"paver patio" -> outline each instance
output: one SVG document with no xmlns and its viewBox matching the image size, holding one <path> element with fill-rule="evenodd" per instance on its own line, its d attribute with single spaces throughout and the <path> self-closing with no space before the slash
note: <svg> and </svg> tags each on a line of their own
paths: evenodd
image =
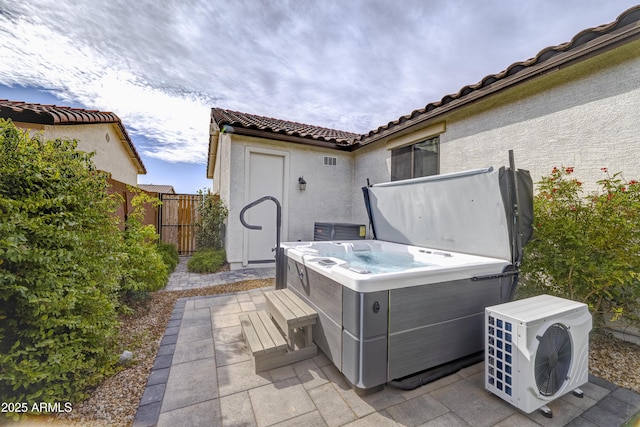
<svg viewBox="0 0 640 427">
<path fill-rule="evenodd" d="M 524 414 L 484 389 L 484 363 L 479 363 L 414 390 L 401 390 L 388 386 L 381 392 L 360 396 L 349 386 L 341 374 L 323 354 L 295 364 L 256 374 L 241 332 L 239 314 L 266 308 L 263 292 L 274 288 L 264 288 L 240 293 L 179 299 L 176 304 L 151 373 L 134 422 L 134 426 L 305 426 L 535 426 L 618 426 L 640 409 L 640 395 L 594 377 L 582 388 L 586 395 L 581 400 L 570 393 L 548 405 L 553 411 L 553 419 L 544 418 L 541 413 Z"/>
</svg>

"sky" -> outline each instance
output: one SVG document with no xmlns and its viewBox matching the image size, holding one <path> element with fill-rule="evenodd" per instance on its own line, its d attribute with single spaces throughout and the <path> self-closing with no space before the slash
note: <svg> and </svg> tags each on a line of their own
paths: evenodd
<svg viewBox="0 0 640 427">
<path fill-rule="evenodd" d="M 0 98 L 113 112 L 120 117 L 148 171 L 137 178 L 140 184 L 172 184 L 178 193 L 194 193 L 210 184 L 206 172 L 211 107 L 222 108 L 363 134 L 500 71 L 517 62 L 529 59 L 545 48 L 567 42 L 580 31 L 614 21 L 622 12 L 636 5 L 638 0 L 249 0 L 0 0 Z"/>
</svg>

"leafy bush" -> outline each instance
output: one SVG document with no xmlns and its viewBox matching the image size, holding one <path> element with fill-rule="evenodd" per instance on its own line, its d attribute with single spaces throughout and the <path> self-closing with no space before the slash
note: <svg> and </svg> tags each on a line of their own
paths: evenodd
<svg viewBox="0 0 640 427">
<path fill-rule="evenodd" d="M 169 243 L 159 242 L 156 248 L 167 268 L 169 274 L 174 271 L 179 262 L 179 254 L 176 245 Z"/>
<path fill-rule="evenodd" d="M 110 370 L 117 358 L 110 352 L 117 329 L 116 304 L 120 273 L 120 254 L 116 249 L 120 247 L 120 232 L 114 217 L 115 201 L 108 195 L 106 175 L 95 170 L 89 154 L 76 151 L 76 141 L 46 140 L 23 133 L 10 122 L 0 119 L 0 258 L 0 402 L 35 402 L 76 401 L 82 398 L 86 389 L 97 384 Z"/>
<path fill-rule="evenodd" d="M 226 252 L 222 249 L 198 249 L 189 260 L 187 265 L 190 272 L 203 273 L 213 273 L 219 270 L 226 262 Z"/>
<path fill-rule="evenodd" d="M 535 220 L 534 239 L 528 244 L 522 266 L 523 280 L 520 294 L 548 293 L 587 303 L 590 307 L 595 321 L 600 324 L 611 316 L 639 325 L 640 276 L 640 184 L 636 181 L 624 181 L 620 172 L 611 176 L 605 168 L 601 169 L 607 176 L 599 181 L 600 190 L 586 196 L 582 196 L 582 183 L 571 177 L 574 168 L 568 167 L 563 169 L 554 168 L 551 174 L 539 182 L 539 191 L 534 200 L 534 216 Z"/>
<path fill-rule="evenodd" d="M 129 213 L 125 222 L 125 230 L 123 236 L 122 248 L 124 255 L 122 263 L 121 290 L 124 294 L 131 292 L 146 292 L 159 290 L 165 286 L 168 280 L 168 269 L 157 249 L 158 236 L 153 225 L 143 225 L 144 213 L 144 204 L 155 204 L 160 202 L 135 187 L 129 187 L 129 191 L 135 194 L 131 201 L 132 209 Z"/>
<path fill-rule="evenodd" d="M 228 210 L 220 198 L 218 194 L 214 194 L 207 190 L 201 190 L 197 193 L 202 196 L 202 202 L 198 209 L 199 215 L 199 219 L 197 226 L 196 244 L 198 248 L 202 248 L 223 249 L 224 222 L 228 214 Z"/>
</svg>

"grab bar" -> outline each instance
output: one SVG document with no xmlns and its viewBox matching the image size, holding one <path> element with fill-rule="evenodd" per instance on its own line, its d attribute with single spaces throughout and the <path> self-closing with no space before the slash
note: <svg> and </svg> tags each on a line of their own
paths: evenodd
<svg viewBox="0 0 640 427">
<path fill-rule="evenodd" d="M 280 246 L 281 218 L 281 204 L 274 196 L 265 196 L 252 202 L 243 207 L 240 213 L 240 220 L 243 226 L 246 228 L 254 230 L 262 230 L 262 226 L 256 225 L 251 225 L 246 222 L 244 216 L 247 210 L 265 201 L 270 200 L 276 204 L 276 247 L 272 250 L 275 251 L 276 271 L 276 289 L 281 289 L 285 288 L 284 267 L 285 265 L 283 255 L 283 250 Z"/>
</svg>

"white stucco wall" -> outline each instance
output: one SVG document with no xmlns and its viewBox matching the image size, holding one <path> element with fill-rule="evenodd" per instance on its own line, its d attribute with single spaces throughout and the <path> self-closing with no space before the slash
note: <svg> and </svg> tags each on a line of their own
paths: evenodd
<svg viewBox="0 0 640 427">
<path fill-rule="evenodd" d="M 354 165 L 354 184 L 352 188 L 351 195 L 353 202 L 352 218 L 351 222 L 362 224 L 369 225 L 369 221 L 364 202 L 364 197 L 362 191 L 362 187 L 367 186 L 367 179 L 371 185 L 389 181 L 391 173 L 390 158 L 390 151 L 386 150 L 384 142 L 376 142 L 355 152 Z M 370 231 L 368 228 L 368 237 L 370 237 Z"/>
<path fill-rule="evenodd" d="M 282 241 L 313 240 L 313 222 L 329 221 L 336 222 L 352 222 L 352 206 L 351 191 L 353 180 L 353 155 L 350 153 L 299 144 L 282 142 L 238 135 L 223 135 L 218 151 L 220 162 L 221 177 L 218 185 L 221 197 L 229 209 L 226 238 L 227 259 L 233 268 L 241 266 L 243 254 L 244 229 L 239 219 L 240 212 L 247 202 L 245 195 L 245 158 L 248 148 L 261 150 L 271 150 L 287 154 L 288 175 L 283 178 L 288 181 L 287 201 L 282 205 Z M 324 166 L 323 161 L 324 156 L 336 157 L 336 166 Z M 307 183 L 305 192 L 299 190 L 298 179 L 302 175 Z"/>
<path fill-rule="evenodd" d="M 612 173 L 623 171 L 625 179 L 640 179 L 640 49 L 638 41 L 626 46 L 532 80 L 422 124 L 422 129 L 442 122 L 446 123 L 446 131 L 440 135 L 440 172 L 445 173 L 489 166 L 508 166 L 508 150 L 514 149 L 516 166 L 530 171 L 534 182 L 549 174 L 553 167 L 574 167 L 576 178 L 583 182 L 585 191 L 597 189 L 596 181 L 607 176 L 599 169 L 606 167 Z M 245 146 L 266 147 L 287 152 L 289 157 L 289 181 L 287 229 L 282 241 L 313 240 L 313 223 L 318 221 L 345 222 L 368 224 L 361 188 L 369 181 L 373 184 L 390 180 L 390 152 L 386 146 L 387 140 L 381 140 L 350 153 L 289 143 L 234 136 L 227 157 L 222 149 L 221 162 L 228 162 L 230 217 L 227 237 L 229 261 L 233 262 L 242 259 L 242 227 L 238 219 L 239 211 L 244 205 Z M 323 155 L 337 157 L 337 166 L 323 166 Z M 306 192 L 300 192 L 296 183 L 300 175 L 308 182 Z M 222 165 L 222 177 L 226 173 Z"/>
<path fill-rule="evenodd" d="M 289 227 L 287 239 L 291 241 L 302 240 L 313 240 L 314 222 L 351 222 L 351 215 L 353 204 L 349 189 L 353 186 L 353 156 L 349 153 L 300 145 L 300 149 L 291 150 L 289 205 Z M 297 180 L 302 176 L 307 183 L 305 191 L 300 191 Z M 336 158 L 336 165 L 324 165 L 324 156 Z"/>
<path fill-rule="evenodd" d="M 103 123 L 80 125 L 44 125 L 43 136 L 48 139 L 76 139 L 78 143 L 77 150 L 96 153 L 93 159 L 96 168 L 111 173 L 112 179 L 131 185 L 137 185 L 137 168 L 124 146 L 125 142 L 121 142 L 120 137 L 113 124 Z"/>
</svg>

